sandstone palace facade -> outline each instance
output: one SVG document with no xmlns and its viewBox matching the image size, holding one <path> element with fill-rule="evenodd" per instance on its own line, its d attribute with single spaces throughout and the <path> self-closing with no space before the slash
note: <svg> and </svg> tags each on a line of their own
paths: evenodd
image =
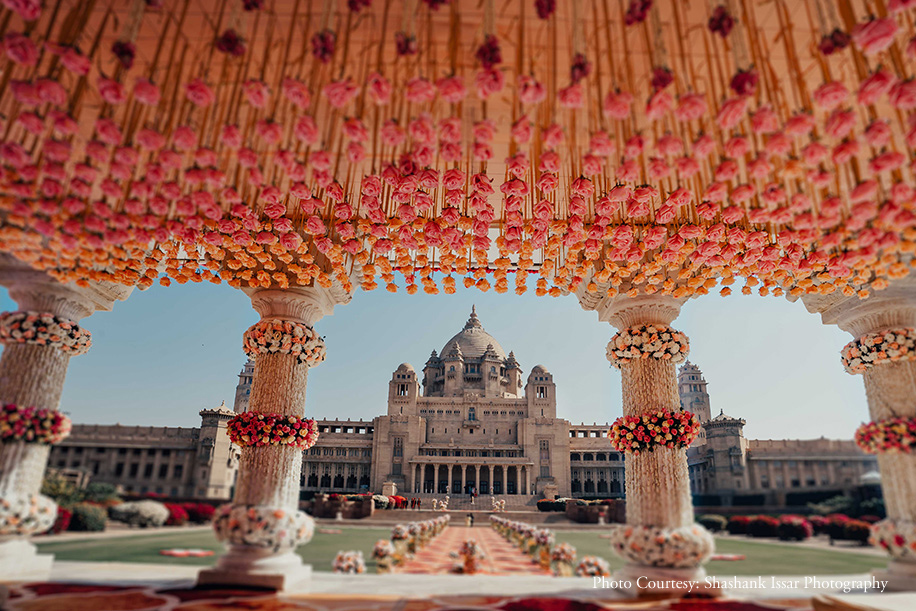
<svg viewBox="0 0 916 611">
<path fill-rule="evenodd" d="M 370 420 L 320 419 L 318 444 L 303 454 L 302 492 L 380 492 L 393 489 L 404 495 L 498 495 L 517 506 L 545 496 L 620 498 L 625 491 L 623 455 L 613 450 L 605 437 L 609 424 L 573 424 L 557 415 L 556 383 L 547 368 L 537 364 L 526 376 L 515 356 L 488 333 L 473 310 L 464 327 L 429 357 L 421 372 L 406 362 L 395 370 L 388 385 L 387 413 Z M 698 414 L 705 427 L 702 435 L 688 451 L 692 489 L 700 504 L 740 504 L 752 498 L 761 504 L 791 504 L 793 493 L 844 491 L 857 486 L 875 470 L 874 458 L 861 453 L 851 440 L 764 441 L 744 439 L 744 420 L 711 414 L 707 383 L 699 369 L 689 361 L 681 368 L 678 381 L 682 407 Z M 223 406 L 201 411 L 201 428 L 75 425 L 71 437 L 53 448 L 48 467 L 72 476 L 113 483 L 130 492 L 151 492 L 179 497 L 230 498 L 240 453 L 227 437 L 226 422 L 236 413 L 247 409 L 254 366 L 249 361 L 240 372 L 233 411 Z"/>
</svg>

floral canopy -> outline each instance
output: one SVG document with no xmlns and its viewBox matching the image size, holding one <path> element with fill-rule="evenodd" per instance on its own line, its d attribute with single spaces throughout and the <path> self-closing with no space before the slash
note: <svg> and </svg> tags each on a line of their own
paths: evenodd
<svg viewBox="0 0 916 611">
<path fill-rule="evenodd" d="M 226 282 L 235 287 L 342 286 L 396 290 L 395 273 L 403 274 L 408 292 L 454 292 L 456 283 L 504 292 L 564 293 L 701 295 L 743 277 L 745 294 L 842 293 L 863 296 L 908 273 L 916 241 L 913 149 L 916 145 L 916 0 L 569 0 L 0 0 L 3 57 L 0 90 L 0 248 L 64 281 L 108 281 L 147 288 L 155 282 Z"/>
</svg>

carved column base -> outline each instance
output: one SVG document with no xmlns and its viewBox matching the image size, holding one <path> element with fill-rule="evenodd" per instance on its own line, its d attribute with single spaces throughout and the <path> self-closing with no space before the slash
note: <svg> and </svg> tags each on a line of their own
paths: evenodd
<svg viewBox="0 0 916 611">
<path fill-rule="evenodd" d="M 27 581 L 47 581 L 50 577 L 51 569 L 54 556 L 50 554 L 38 554 L 36 546 L 23 538 L 10 540 L 0 543 L 0 583 L 9 583 Z"/>
<path fill-rule="evenodd" d="M 703 566 L 687 568 L 663 568 L 632 564 L 628 564 L 612 574 L 610 581 L 614 582 L 618 590 L 629 596 L 645 596 L 659 594 L 667 594 L 671 595 L 703 593 L 708 596 L 721 596 L 721 588 L 708 585 L 705 581 L 707 574 Z"/>
<path fill-rule="evenodd" d="M 278 555 L 271 550 L 246 546 L 232 546 L 225 556 L 221 557 L 213 568 L 202 570 L 198 575 L 197 586 L 209 586 L 213 585 L 269 589 L 279 591 L 306 591 L 311 580 L 311 565 L 304 565 L 301 557 L 292 550 Z"/>
</svg>

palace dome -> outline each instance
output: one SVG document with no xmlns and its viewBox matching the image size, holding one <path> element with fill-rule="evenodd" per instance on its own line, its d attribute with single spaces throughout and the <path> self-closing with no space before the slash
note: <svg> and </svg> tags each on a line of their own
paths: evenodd
<svg viewBox="0 0 916 611">
<path fill-rule="evenodd" d="M 489 345 L 500 360 L 505 360 L 507 356 L 505 351 L 496 339 L 484 330 L 476 314 L 475 309 L 472 305 L 472 311 L 469 319 L 462 330 L 448 341 L 440 352 L 440 358 L 445 358 L 457 347 L 465 359 L 477 359 L 483 356 Z"/>
</svg>

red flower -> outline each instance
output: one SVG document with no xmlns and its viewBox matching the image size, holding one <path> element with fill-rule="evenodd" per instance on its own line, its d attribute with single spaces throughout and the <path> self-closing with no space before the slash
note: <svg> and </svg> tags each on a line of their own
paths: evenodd
<svg viewBox="0 0 916 611">
<path fill-rule="evenodd" d="M 315 34 L 311 39 L 313 54 L 317 59 L 323 63 L 328 63 L 333 56 L 336 44 L 336 35 L 334 31 L 329 29 L 325 29 Z"/>
<path fill-rule="evenodd" d="M 592 69 L 591 63 L 587 59 L 585 55 L 581 53 L 574 54 L 572 65 L 570 71 L 570 78 L 572 83 L 574 84 L 589 76 Z"/>
<path fill-rule="evenodd" d="M 475 56 L 478 60 L 483 68 L 489 69 L 502 62 L 501 51 L 497 37 L 493 35 L 487 35 L 484 40 L 483 44 L 477 49 Z"/>
<path fill-rule="evenodd" d="M 725 6 L 719 5 L 714 11 L 708 22 L 708 27 L 711 33 L 719 34 L 722 38 L 726 38 L 734 26 L 735 22 L 734 18 L 729 14 Z"/>
<path fill-rule="evenodd" d="M 673 82 L 673 74 L 667 67 L 655 67 L 653 71 L 651 82 L 652 87 L 656 90 L 661 90 L 665 88 Z"/>
<path fill-rule="evenodd" d="M 757 72 L 753 68 L 746 71 L 740 69 L 733 77 L 730 84 L 731 89 L 739 96 L 751 96 L 755 93 L 759 78 Z"/>
<path fill-rule="evenodd" d="M 545 20 L 552 16 L 556 9 L 556 0 L 535 0 L 535 7 L 539 18 Z"/>
<path fill-rule="evenodd" d="M 651 8 L 653 3 L 652 0 L 631 0 L 629 4 L 628 9 L 625 15 L 625 24 L 628 26 L 643 22 L 647 18 L 648 12 Z"/>
<path fill-rule="evenodd" d="M 245 54 L 246 48 L 244 42 L 239 33 L 232 29 L 227 29 L 216 39 L 216 47 L 218 51 L 237 57 Z"/>
<path fill-rule="evenodd" d="M 408 34 L 402 31 L 395 32 L 396 47 L 397 55 L 400 56 L 415 55 L 418 51 L 418 45 L 416 37 Z"/>
<path fill-rule="evenodd" d="M 130 69 L 132 66 L 135 58 L 136 48 L 133 43 L 126 41 L 115 41 L 112 46 L 112 52 L 118 59 L 125 69 Z"/>
</svg>

